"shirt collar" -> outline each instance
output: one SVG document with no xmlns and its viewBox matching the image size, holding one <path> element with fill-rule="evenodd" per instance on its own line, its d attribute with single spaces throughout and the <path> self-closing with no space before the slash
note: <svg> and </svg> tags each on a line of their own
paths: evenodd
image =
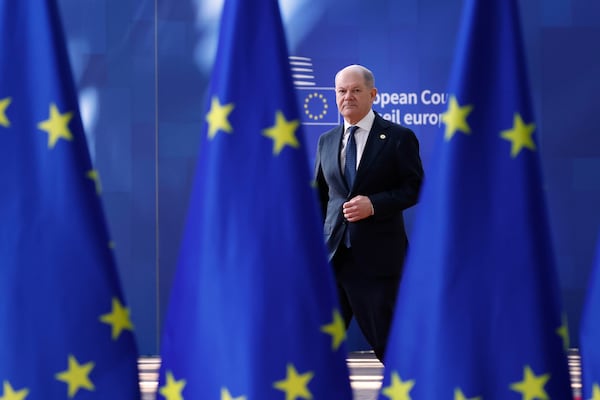
<svg viewBox="0 0 600 400">
<path fill-rule="evenodd" d="M 357 123 L 353 125 L 350 124 L 346 121 L 344 121 L 344 132 L 346 132 L 349 127 L 352 126 L 357 126 L 362 130 L 364 130 L 368 132 L 370 131 L 374 121 L 375 117 L 374 111 L 371 109 L 363 119 L 362 119 Z"/>
</svg>

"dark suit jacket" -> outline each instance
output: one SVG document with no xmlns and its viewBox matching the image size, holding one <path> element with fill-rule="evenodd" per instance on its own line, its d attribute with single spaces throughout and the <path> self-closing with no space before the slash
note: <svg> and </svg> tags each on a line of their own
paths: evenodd
<svg viewBox="0 0 600 400">
<path fill-rule="evenodd" d="M 367 140 L 357 173 L 353 188 L 348 188 L 342 172 L 340 160 L 340 152 L 343 134 L 343 124 L 325 133 L 319 138 L 315 173 L 324 219 L 324 233 L 331 260 L 343 238 L 346 225 L 349 224 L 353 255 L 358 266 L 366 274 L 374 276 L 400 276 L 408 244 L 402 211 L 416 204 L 423 177 L 423 171 L 419 153 L 419 143 L 414 133 L 409 129 L 386 120 L 375 112 L 375 119 Z M 342 204 L 357 195 L 369 196 L 376 214 L 358 222 L 350 223 L 343 218 Z"/>
</svg>

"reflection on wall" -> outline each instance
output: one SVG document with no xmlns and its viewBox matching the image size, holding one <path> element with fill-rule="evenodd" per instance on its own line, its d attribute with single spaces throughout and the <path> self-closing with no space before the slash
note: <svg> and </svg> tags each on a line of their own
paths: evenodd
<svg viewBox="0 0 600 400">
<path fill-rule="evenodd" d="M 158 353 L 158 339 L 176 262 L 205 109 L 205 92 L 214 54 L 222 0 L 100 0 L 93 2 L 58 0 L 61 7 L 90 150 L 102 180 L 105 205 L 126 297 L 131 307 L 140 349 L 145 355 Z M 426 171 L 439 125 L 439 114 L 445 109 L 447 73 L 450 67 L 462 1 L 412 0 L 376 0 L 368 3 L 357 0 L 281 0 L 281 6 L 288 37 L 289 52 L 298 61 L 310 64 L 303 80 L 311 84 L 296 85 L 307 139 L 307 162 L 312 163 L 317 137 L 330 127 L 314 119 L 324 103 L 337 118 L 331 92 L 334 75 L 343 66 L 354 63 L 366 64 L 375 74 L 379 95 L 375 109 L 387 118 L 399 121 L 413 129 L 419 138 Z M 570 321 L 572 345 L 576 345 L 579 317 L 595 242 L 600 228 L 600 186 L 600 137 L 595 132 L 600 86 L 600 8 L 595 0 L 520 1 L 541 151 L 564 305 Z M 351 349 L 365 346 L 355 330 L 349 340 Z M 248 101 L 258 101 L 269 93 L 248 93 Z M 414 211 L 409 209 L 407 221 L 410 230 Z"/>
</svg>

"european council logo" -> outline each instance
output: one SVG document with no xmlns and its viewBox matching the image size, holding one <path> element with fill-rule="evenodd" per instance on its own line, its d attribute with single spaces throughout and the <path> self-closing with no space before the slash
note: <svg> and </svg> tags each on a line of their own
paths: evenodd
<svg viewBox="0 0 600 400">
<path fill-rule="evenodd" d="M 315 88 L 297 88 L 301 97 L 302 124 L 310 125 L 338 125 L 340 122 L 335 101 L 335 88 L 313 87 Z"/>
<path fill-rule="evenodd" d="M 298 99 L 301 109 L 301 117 L 303 125 L 340 125 L 340 119 L 335 100 L 335 87 L 317 87 L 314 78 L 314 71 L 311 59 L 307 57 L 291 56 L 289 58 L 294 84 L 298 95 Z"/>
</svg>

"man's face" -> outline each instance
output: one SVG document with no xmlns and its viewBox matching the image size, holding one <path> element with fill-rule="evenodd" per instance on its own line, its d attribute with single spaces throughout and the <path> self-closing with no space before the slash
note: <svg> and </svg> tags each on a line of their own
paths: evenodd
<svg viewBox="0 0 600 400">
<path fill-rule="evenodd" d="M 375 88 L 368 88 L 365 83 L 364 77 L 362 71 L 354 69 L 345 69 L 338 73 L 335 84 L 336 88 L 336 102 L 339 111 L 346 120 L 351 124 L 357 123 L 370 111 L 377 92 Z"/>
</svg>

